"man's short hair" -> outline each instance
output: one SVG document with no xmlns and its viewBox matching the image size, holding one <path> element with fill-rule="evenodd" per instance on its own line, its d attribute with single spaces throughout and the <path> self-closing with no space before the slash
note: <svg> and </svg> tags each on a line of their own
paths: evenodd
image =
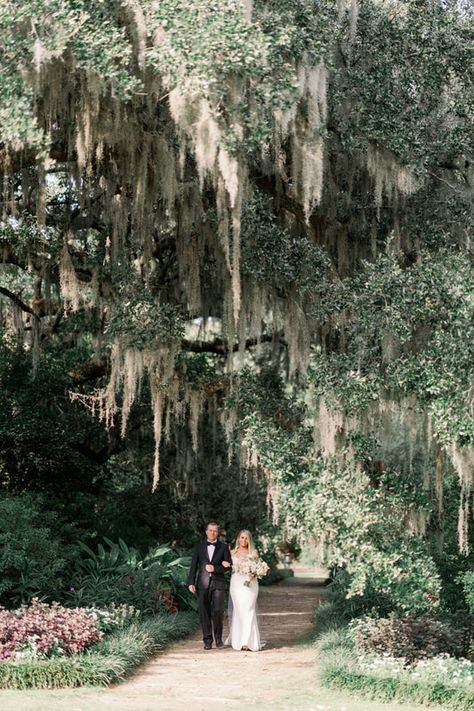
<svg viewBox="0 0 474 711">
<path fill-rule="evenodd" d="M 214 521 L 209 521 L 206 526 L 206 530 L 211 526 L 215 526 L 219 528 L 220 528 L 219 524 L 218 523 Z"/>
</svg>

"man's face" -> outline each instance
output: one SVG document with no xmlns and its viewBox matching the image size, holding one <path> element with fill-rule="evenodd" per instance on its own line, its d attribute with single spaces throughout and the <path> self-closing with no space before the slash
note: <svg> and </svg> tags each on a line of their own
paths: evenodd
<svg viewBox="0 0 474 711">
<path fill-rule="evenodd" d="M 206 527 L 206 535 L 208 540 L 212 542 L 216 541 L 218 537 L 218 534 L 219 530 L 218 526 L 210 525 Z"/>
</svg>

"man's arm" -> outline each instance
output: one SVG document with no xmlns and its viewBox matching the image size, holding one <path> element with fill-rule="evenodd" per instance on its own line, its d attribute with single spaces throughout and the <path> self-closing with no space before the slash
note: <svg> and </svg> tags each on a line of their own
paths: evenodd
<svg viewBox="0 0 474 711">
<path fill-rule="evenodd" d="M 222 574 L 226 571 L 229 570 L 229 566 L 224 566 L 221 564 L 217 564 L 215 565 L 214 566 L 214 572 L 219 573 L 217 574 Z M 229 549 L 227 545 L 225 545 L 225 551 L 223 557 L 223 561 L 225 561 L 230 564 L 230 568 L 232 564 L 232 561 Z"/>
<path fill-rule="evenodd" d="M 187 587 L 193 586 L 194 588 L 199 559 L 199 555 L 198 544 L 194 547 L 193 551 L 191 564 L 188 576 L 186 582 Z"/>
</svg>

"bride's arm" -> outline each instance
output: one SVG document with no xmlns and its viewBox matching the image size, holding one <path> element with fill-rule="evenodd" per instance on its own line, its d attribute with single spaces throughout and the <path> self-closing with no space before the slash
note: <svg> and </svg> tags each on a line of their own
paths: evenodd
<svg viewBox="0 0 474 711">
<path fill-rule="evenodd" d="M 228 569 L 232 567 L 232 559 L 229 547 L 227 546 L 226 545 L 226 550 L 224 554 L 224 559 L 222 563 L 222 566 L 226 569 Z"/>
</svg>

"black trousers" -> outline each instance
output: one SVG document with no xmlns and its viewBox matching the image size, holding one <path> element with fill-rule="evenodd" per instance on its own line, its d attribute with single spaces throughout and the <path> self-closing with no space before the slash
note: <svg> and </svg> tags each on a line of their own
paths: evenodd
<svg viewBox="0 0 474 711">
<path fill-rule="evenodd" d="M 213 636 L 214 631 L 214 638 L 217 643 L 222 641 L 223 623 L 225 600 L 225 589 L 218 589 L 214 588 L 212 579 L 209 587 L 202 590 L 198 590 L 199 614 L 203 633 L 203 640 L 204 644 L 212 644 Z"/>
</svg>

